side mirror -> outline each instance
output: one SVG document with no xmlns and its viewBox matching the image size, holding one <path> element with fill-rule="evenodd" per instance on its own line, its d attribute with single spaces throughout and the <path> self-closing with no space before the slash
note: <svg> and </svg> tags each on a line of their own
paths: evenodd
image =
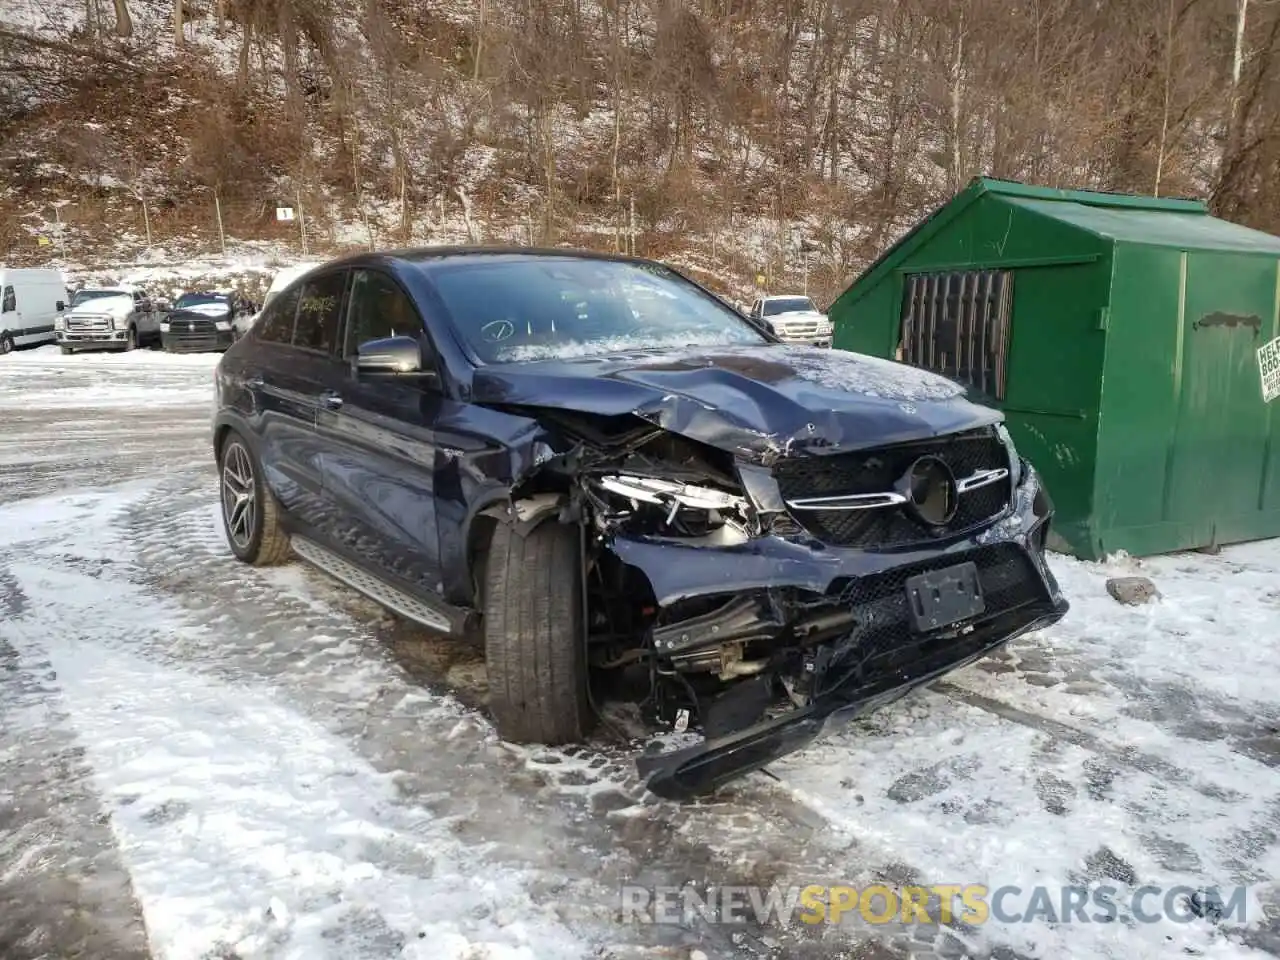
<svg viewBox="0 0 1280 960">
<path fill-rule="evenodd" d="M 60 312 L 64 311 L 66 306 L 64 300 L 57 300 L 55 303 L 55 307 L 56 311 Z"/>
<path fill-rule="evenodd" d="M 360 344 L 353 362 L 356 372 L 364 374 L 401 376 L 406 375 L 420 375 L 424 373 L 423 350 L 418 338 L 404 336 L 395 336 L 366 341 Z"/>
</svg>

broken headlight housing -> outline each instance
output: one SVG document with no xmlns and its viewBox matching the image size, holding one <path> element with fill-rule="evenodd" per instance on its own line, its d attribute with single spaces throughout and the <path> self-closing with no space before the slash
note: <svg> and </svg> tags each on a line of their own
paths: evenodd
<svg viewBox="0 0 1280 960">
<path fill-rule="evenodd" d="M 704 536 L 719 530 L 735 533 L 738 538 L 746 539 L 747 500 L 741 495 L 713 487 L 653 477 L 625 474 L 610 474 L 597 477 L 596 483 L 609 509 L 608 516 L 613 520 L 622 522 L 635 532 L 686 537 Z"/>
<path fill-rule="evenodd" d="M 1023 478 L 1023 462 L 1020 457 L 1006 425 L 1002 422 L 996 425 L 995 430 L 996 434 L 1004 445 L 1008 453 L 1010 474 L 1013 489 L 1017 489 Z"/>
</svg>

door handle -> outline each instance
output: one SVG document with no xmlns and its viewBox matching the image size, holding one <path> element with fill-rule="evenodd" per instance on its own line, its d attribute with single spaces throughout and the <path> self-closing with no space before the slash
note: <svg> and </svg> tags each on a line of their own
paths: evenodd
<svg viewBox="0 0 1280 960">
<path fill-rule="evenodd" d="M 259 389 L 263 387 L 265 383 L 264 379 L 260 376 L 255 375 L 248 378 L 245 382 L 246 386 L 251 389 Z"/>
<path fill-rule="evenodd" d="M 319 400 L 321 406 L 327 409 L 334 410 L 340 409 L 343 404 L 343 398 L 337 393 L 333 391 L 326 391 L 320 395 Z"/>
</svg>

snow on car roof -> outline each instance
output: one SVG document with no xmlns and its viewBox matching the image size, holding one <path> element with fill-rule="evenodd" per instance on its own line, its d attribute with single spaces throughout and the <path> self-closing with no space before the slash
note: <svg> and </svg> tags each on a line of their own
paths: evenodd
<svg viewBox="0 0 1280 960">
<path fill-rule="evenodd" d="M 315 268 L 322 265 L 320 261 L 297 264 L 281 268 L 276 274 L 269 285 L 268 292 L 272 293 L 280 291 L 295 279 Z"/>
<path fill-rule="evenodd" d="M 100 285 L 86 285 L 79 288 L 76 292 L 116 292 L 123 294 L 132 295 L 133 293 L 140 292 L 141 288 L 130 284 L 102 284 Z"/>
</svg>

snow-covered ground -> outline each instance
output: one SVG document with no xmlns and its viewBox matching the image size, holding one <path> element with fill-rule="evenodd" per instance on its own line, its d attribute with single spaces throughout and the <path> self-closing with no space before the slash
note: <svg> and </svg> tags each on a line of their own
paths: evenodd
<svg viewBox="0 0 1280 960">
<path fill-rule="evenodd" d="M 1242 957 L 1280 955 L 1272 911 L 1280 860 L 1279 542 L 1193 555 L 1096 565 L 1054 558 L 1074 609 L 1065 621 L 699 803 L 674 806 L 639 792 L 624 751 L 604 741 L 573 751 L 514 749 L 498 743 L 483 715 L 483 667 L 475 649 L 427 637 L 300 565 L 261 572 L 233 563 L 218 526 L 208 436 L 214 356 L 62 355 L 46 347 L 0 357 L 0 956 L 126 958 L 677 958 L 698 956 L 1075 958 Z M 1124 898 L 1140 887 L 1249 887 L 1247 921 L 1136 922 L 1122 910 L 1115 923 L 990 920 L 979 926 L 760 926 L 619 924 L 620 884 L 986 884 L 989 888 L 1109 884 Z M 1105 593 L 1105 577 L 1138 570 L 1154 579 L 1164 598 L 1146 607 L 1122 608 Z"/>
</svg>

